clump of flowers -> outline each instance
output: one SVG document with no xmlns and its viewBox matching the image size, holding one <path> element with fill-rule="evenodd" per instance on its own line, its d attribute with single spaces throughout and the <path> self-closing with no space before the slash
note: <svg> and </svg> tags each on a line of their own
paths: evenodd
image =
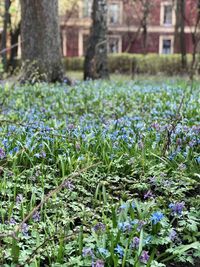
<svg viewBox="0 0 200 267">
<path fill-rule="evenodd" d="M 179 202 L 177 203 L 171 203 L 169 206 L 169 207 L 171 210 L 173 215 L 181 216 L 180 215 L 182 214 L 183 210 L 185 207 L 185 203 L 183 202 Z"/>
</svg>

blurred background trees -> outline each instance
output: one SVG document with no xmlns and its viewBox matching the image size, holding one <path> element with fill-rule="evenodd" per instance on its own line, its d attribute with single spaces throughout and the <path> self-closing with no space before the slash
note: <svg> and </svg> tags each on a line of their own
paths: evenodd
<svg viewBox="0 0 200 267">
<path fill-rule="evenodd" d="M 87 44 L 84 67 L 84 79 L 91 79 L 108 78 L 109 76 L 108 70 L 107 47 L 107 17 L 108 9 L 107 0 L 93 0 L 92 17 L 92 25 L 89 38 Z"/>
</svg>

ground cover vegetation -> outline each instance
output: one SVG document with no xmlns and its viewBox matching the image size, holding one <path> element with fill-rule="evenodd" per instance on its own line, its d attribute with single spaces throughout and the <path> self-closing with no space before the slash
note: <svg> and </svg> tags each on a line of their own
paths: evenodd
<svg viewBox="0 0 200 267">
<path fill-rule="evenodd" d="M 0 266 L 6 266 L 111 266 L 132 266 L 136 267 L 149 266 L 153 267 L 178 266 L 178 262 L 183 262 L 182 266 L 197 265 L 200 254 L 199 231 L 199 197 L 200 159 L 199 84 L 188 85 L 183 81 L 175 81 L 170 83 L 142 82 L 86 81 L 70 87 L 66 85 L 48 85 L 44 83 L 34 85 L 14 86 L 5 85 L 0 87 L 0 226 Z"/>
</svg>

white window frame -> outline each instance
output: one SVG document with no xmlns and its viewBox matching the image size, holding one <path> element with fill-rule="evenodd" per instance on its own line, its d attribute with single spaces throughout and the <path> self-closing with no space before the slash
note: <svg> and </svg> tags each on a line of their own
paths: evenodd
<svg viewBox="0 0 200 267">
<path fill-rule="evenodd" d="M 122 36 L 120 35 L 108 35 L 108 41 L 107 42 L 108 46 L 107 50 L 108 48 L 108 54 L 109 52 L 109 39 L 114 38 L 118 39 L 119 43 L 118 41 L 118 52 L 116 53 L 122 53 Z M 112 54 L 114 53 L 109 53 Z"/>
<path fill-rule="evenodd" d="M 62 32 L 62 38 L 63 52 L 63 56 L 66 57 L 67 55 L 67 32 L 68 31 L 64 30 Z"/>
<path fill-rule="evenodd" d="M 84 35 L 88 35 L 90 34 L 90 30 L 85 30 L 81 29 L 79 30 L 78 45 L 78 56 L 84 56 L 84 49 L 83 45 Z"/>
<path fill-rule="evenodd" d="M 175 6 L 176 6 L 175 1 L 173 2 L 169 0 L 167 1 L 161 2 L 160 13 L 160 25 L 163 26 L 167 27 L 168 25 L 168 27 L 173 26 L 175 26 L 176 21 Z M 168 5 L 172 6 L 172 24 L 165 24 L 164 21 L 164 16 L 165 6 L 170 6 Z"/>
<path fill-rule="evenodd" d="M 159 38 L 159 54 L 162 55 L 167 55 L 169 54 L 164 54 L 162 53 L 163 49 L 163 41 L 166 40 L 171 40 L 171 53 L 169 55 L 174 53 L 174 36 L 172 35 L 161 35 Z"/>
<path fill-rule="evenodd" d="M 122 1 L 118 2 L 120 1 L 109 1 L 108 4 L 108 25 L 112 26 L 113 24 L 113 26 L 116 25 L 122 24 L 123 10 L 123 5 Z M 119 15 L 118 22 L 116 23 L 110 23 L 109 8 L 110 5 L 118 5 L 119 9 Z"/>
</svg>

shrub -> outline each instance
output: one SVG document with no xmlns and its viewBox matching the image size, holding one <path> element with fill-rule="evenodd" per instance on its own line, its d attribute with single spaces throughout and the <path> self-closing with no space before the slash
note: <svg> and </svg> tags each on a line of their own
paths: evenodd
<svg viewBox="0 0 200 267">
<path fill-rule="evenodd" d="M 168 75 L 174 75 L 179 74 L 183 72 L 181 65 L 181 57 L 179 54 L 167 55 L 147 54 L 149 55 L 133 54 L 123 53 L 121 54 L 115 54 L 109 55 L 109 69 L 111 73 L 117 72 L 127 74 L 148 74 L 153 75 L 161 73 Z M 65 58 L 64 61 L 65 68 L 68 70 L 73 70 L 82 71 L 83 69 L 84 57 L 74 57 L 72 58 Z M 191 55 L 188 55 L 188 64 L 191 60 Z"/>
</svg>

